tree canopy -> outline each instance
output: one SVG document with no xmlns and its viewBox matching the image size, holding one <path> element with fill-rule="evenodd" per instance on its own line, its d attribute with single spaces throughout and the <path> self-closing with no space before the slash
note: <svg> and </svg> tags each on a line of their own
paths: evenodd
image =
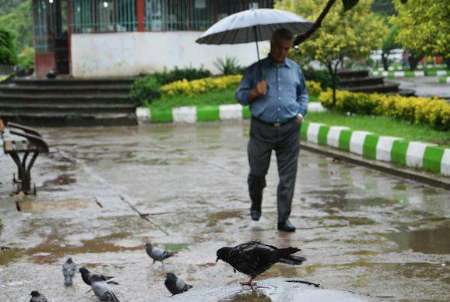
<svg viewBox="0 0 450 302">
<path fill-rule="evenodd" d="M 428 55 L 442 55 L 447 58 L 450 58 L 450 4 L 448 0 L 438 0 L 434 1 L 422 0 L 410 0 L 406 3 L 400 0 L 395 0 L 395 6 L 398 13 L 392 20 L 399 30 L 396 41 L 402 45 L 406 49 Z"/>
<path fill-rule="evenodd" d="M 6 29 L 14 34 L 16 38 L 16 44 L 18 49 L 21 50 L 26 47 L 32 47 L 33 43 L 32 44 L 33 39 L 32 35 L 33 23 L 31 3 L 31 0 L 22 1 L 8 0 L 0 0 L 0 10 L 0 28 Z M 8 7 L 8 9 L 4 11 L 2 7 Z M 21 3 L 17 5 L 18 2 L 23 2 Z"/>
<path fill-rule="evenodd" d="M 311 38 L 303 42 L 299 47 L 299 54 L 301 58 L 319 61 L 327 66 L 345 57 L 355 59 L 359 59 L 367 57 L 372 49 L 381 48 L 383 39 L 387 32 L 387 28 L 381 18 L 373 14 L 370 9 L 372 2 L 371 0 L 360 0 L 358 4 L 350 10 L 343 12 L 343 6 L 341 2 L 337 2 L 330 10 L 321 27 Z M 315 20 L 320 13 L 323 7 L 323 1 L 315 0 L 306 0 L 300 1 L 286 0 L 282 0 L 276 3 L 277 8 L 292 11 L 310 20 Z"/>
</svg>

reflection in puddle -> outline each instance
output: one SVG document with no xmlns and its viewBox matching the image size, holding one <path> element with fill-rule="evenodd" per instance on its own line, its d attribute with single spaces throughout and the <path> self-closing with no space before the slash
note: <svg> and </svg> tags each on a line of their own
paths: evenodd
<svg viewBox="0 0 450 302">
<path fill-rule="evenodd" d="M 440 228 L 398 232 L 396 233 L 386 234 L 386 237 L 394 241 L 398 244 L 400 250 L 412 250 L 415 252 L 419 252 L 427 254 L 450 254 L 450 226 L 446 226 Z"/>
<path fill-rule="evenodd" d="M 23 212 L 36 213 L 40 213 L 49 212 L 53 210 L 75 210 L 82 209 L 90 207 L 94 205 L 94 203 L 85 200 L 75 199 L 70 199 L 54 201 L 43 201 L 31 200 L 27 199 L 19 202 L 20 210 Z"/>
<path fill-rule="evenodd" d="M 220 300 L 219 302 L 270 302 L 272 301 L 270 297 L 266 296 L 265 294 L 258 291 L 255 291 L 251 292 L 239 293 L 228 298 Z"/>
</svg>

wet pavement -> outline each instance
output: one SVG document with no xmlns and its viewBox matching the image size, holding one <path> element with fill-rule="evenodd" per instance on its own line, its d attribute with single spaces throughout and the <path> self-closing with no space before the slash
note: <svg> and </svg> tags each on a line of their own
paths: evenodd
<svg viewBox="0 0 450 302">
<path fill-rule="evenodd" d="M 403 78 L 399 78 L 388 80 L 399 83 L 401 89 L 410 89 L 414 90 L 416 95 L 422 97 L 437 97 L 446 99 L 450 101 L 450 83 L 439 83 L 438 77 L 429 76 L 425 77 Z"/>
<path fill-rule="evenodd" d="M 53 149 L 49 157 L 39 157 L 33 173 L 39 195 L 19 199 L 9 194 L 13 189 L 11 178 L 14 167 L 10 158 L 0 155 L 0 215 L 3 225 L 0 236 L 0 246 L 9 246 L 8 250 L 0 251 L 0 301 L 27 301 L 28 294 L 35 289 L 44 293 L 52 301 L 97 301 L 78 274 L 72 288 L 64 288 L 61 267 L 67 256 L 94 271 L 116 276 L 120 285 L 115 287 L 121 301 L 297 301 L 301 299 L 281 285 L 286 278 L 320 283 L 325 290 L 299 289 L 308 301 L 356 301 L 448 301 L 450 286 L 450 192 L 434 188 L 307 152 L 301 152 L 296 191 L 291 221 L 299 228 L 293 235 L 276 232 L 276 195 L 277 173 L 274 157 L 269 172 L 262 219 L 259 223 L 250 222 L 248 215 L 246 142 L 248 138 L 248 124 L 243 122 L 228 123 L 209 123 L 189 126 L 155 125 L 135 127 L 41 129 Z M 269 287 L 254 293 L 243 289 L 237 284 L 247 278 L 221 262 L 215 265 L 215 252 L 219 247 L 241 243 L 250 240 L 258 240 L 279 246 L 297 246 L 308 260 L 302 266 L 294 267 L 275 265 L 260 277 Z M 193 286 L 195 290 L 171 299 L 163 284 L 165 271 L 173 271 Z M 164 264 L 153 264 L 143 249 L 146 241 L 179 253 Z"/>
</svg>

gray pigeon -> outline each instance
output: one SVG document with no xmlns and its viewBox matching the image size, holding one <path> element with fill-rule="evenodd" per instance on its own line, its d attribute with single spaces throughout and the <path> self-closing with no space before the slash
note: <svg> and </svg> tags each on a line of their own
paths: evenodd
<svg viewBox="0 0 450 302">
<path fill-rule="evenodd" d="M 106 281 L 103 280 L 100 276 L 96 275 L 92 275 L 90 279 L 92 289 L 100 301 L 109 302 L 120 302 L 116 295 Z"/>
<path fill-rule="evenodd" d="M 97 279 L 102 279 L 100 280 L 105 281 L 109 284 L 112 284 L 119 285 L 119 283 L 112 280 L 110 280 L 116 277 L 111 276 L 107 276 L 100 274 L 91 274 L 91 273 L 87 268 L 83 267 L 82 266 L 79 270 L 79 271 L 81 274 L 82 279 L 87 285 L 91 285 L 91 281 L 94 276 Z"/>
<path fill-rule="evenodd" d="M 159 261 L 163 263 L 164 260 L 175 255 L 175 253 L 166 251 L 153 246 L 152 245 L 151 243 L 146 243 L 145 246 L 146 253 L 153 259 L 153 263 L 156 263 L 154 262 Z"/>
<path fill-rule="evenodd" d="M 30 295 L 31 295 L 31 297 L 30 302 L 48 302 L 47 298 L 43 295 L 41 294 L 37 291 L 32 291 Z"/>
<path fill-rule="evenodd" d="M 71 286 L 73 283 L 73 277 L 75 276 L 77 268 L 77 265 L 73 262 L 72 258 L 69 257 L 63 265 L 62 268 L 62 270 L 64 278 L 64 282 L 65 286 Z"/>
<path fill-rule="evenodd" d="M 185 283 L 182 279 L 177 277 L 174 273 L 168 273 L 166 275 L 165 283 L 164 283 L 166 287 L 173 295 L 179 294 L 187 291 L 193 287 L 194 286 Z"/>
</svg>

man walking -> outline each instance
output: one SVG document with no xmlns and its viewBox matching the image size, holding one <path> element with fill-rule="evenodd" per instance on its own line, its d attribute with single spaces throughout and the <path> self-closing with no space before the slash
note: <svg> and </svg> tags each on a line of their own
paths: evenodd
<svg viewBox="0 0 450 302">
<path fill-rule="evenodd" d="M 295 232 L 295 226 L 290 223 L 289 219 L 295 186 L 299 148 L 299 133 L 300 125 L 307 111 L 308 96 L 303 75 L 298 64 L 286 57 L 293 43 L 293 35 L 289 30 L 282 28 L 275 31 L 272 36 L 270 53 L 268 57 L 248 67 L 236 93 L 236 99 L 243 105 L 249 105 L 252 116 L 250 131 L 250 139 L 248 145 L 248 157 L 250 168 L 248 179 L 249 193 L 251 201 L 250 215 L 253 220 L 258 221 L 261 215 L 261 208 L 263 196 L 263 190 L 266 185 L 265 177 L 269 168 L 272 149 L 276 152 L 279 180 L 277 191 L 278 225 L 278 230 L 286 232 Z"/>
</svg>

